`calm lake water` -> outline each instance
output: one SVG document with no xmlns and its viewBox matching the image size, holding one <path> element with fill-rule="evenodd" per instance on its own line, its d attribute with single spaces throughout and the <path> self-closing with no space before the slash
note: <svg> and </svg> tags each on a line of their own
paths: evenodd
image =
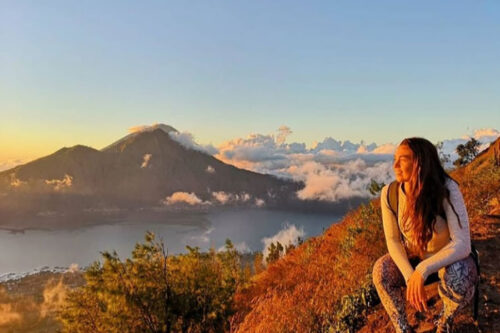
<svg viewBox="0 0 500 333">
<path fill-rule="evenodd" d="M 100 258 L 100 251 L 116 250 L 122 258 L 129 257 L 135 243 L 143 241 L 145 231 L 151 231 L 164 240 L 170 254 L 186 252 L 185 245 L 198 246 L 204 251 L 211 247 L 219 248 L 223 246 L 226 238 L 230 238 L 237 247 L 252 250 L 263 250 L 263 238 L 275 235 L 289 225 L 293 225 L 304 230 L 306 238 L 320 234 L 332 224 L 340 220 L 341 216 L 329 214 L 302 214 L 291 212 L 260 209 L 240 209 L 205 213 L 186 213 L 165 218 L 165 221 L 151 223 L 127 222 L 100 225 L 68 230 L 28 230 L 23 233 L 16 233 L 0 230 L 0 274 L 28 272 L 44 266 L 53 267 L 60 266 L 67 267 L 75 263 L 83 267 Z"/>
</svg>

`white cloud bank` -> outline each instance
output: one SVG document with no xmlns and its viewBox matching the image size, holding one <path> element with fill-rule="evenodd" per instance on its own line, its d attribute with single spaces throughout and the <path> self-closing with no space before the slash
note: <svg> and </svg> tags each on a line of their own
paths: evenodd
<svg viewBox="0 0 500 333">
<path fill-rule="evenodd" d="M 283 126 L 278 129 L 277 135 L 250 134 L 245 138 L 236 138 L 222 143 L 218 148 L 218 152 L 215 157 L 229 164 L 256 172 L 269 174 L 305 182 L 305 188 L 297 192 L 298 198 L 306 200 L 311 199 L 329 201 L 336 201 L 353 197 L 370 197 L 367 188 L 373 178 L 378 182 L 387 183 L 394 179 L 392 164 L 393 155 L 397 147 L 395 143 L 386 143 L 382 145 L 350 142 L 349 140 L 341 141 L 328 137 L 320 142 L 315 142 L 311 147 L 307 147 L 305 143 L 287 143 L 286 139 L 292 132 L 289 127 Z M 499 131 L 495 129 L 481 129 L 476 131 L 471 135 L 458 139 L 444 140 L 443 150 L 450 155 L 452 162 L 458 157 L 455 151 L 457 145 L 465 142 L 473 137 L 482 143 L 480 150 L 485 148 L 500 135 Z"/>
</svg>

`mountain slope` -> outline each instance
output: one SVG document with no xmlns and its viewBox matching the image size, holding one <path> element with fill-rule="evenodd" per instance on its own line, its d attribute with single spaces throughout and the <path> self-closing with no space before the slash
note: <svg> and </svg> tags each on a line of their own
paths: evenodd
<svg viewBox="0 0 500 333">
<path fill-rule="evenodd" d="M 379 198 L 350 212 L 341 223 L 333 225 L 320 236 L 310 239 L 287 255 L 271 265 L 263 272 L 255 277 L 252 286 L 239 292 L 236 297 L 238 311 L 231 322 L 234 332 L 341 332 L 352 331 L 375 332 L 392 330 L 387 316 L 381 306 L 371 281 L 371 270 L 376 259 L 387 252 L 383 234 L 379 203 Z M 459 181 L 470 216 L 472 236 L 479 249 L 483 269 L 481 293 L 486 296 L 481 301 L 479 324 L 486 332 L 499 331 L 498 322 L 491 318 L 498 315 L 500 309 L 499 286 L 500 276 L 495 257 L 498 253 L 500 236 L 499 219 L 490 213 L 498 209 L 500 198 L 500 165 L 499 160 L 500 138 L 490 148 L 465 167 L 450 174 Z M 433 310 L 424 317 L 420 316 L 420 328 L 424 331 L 430 324 L 442 304 L 437 299 Z M 467 321 L 471 316 L 463 316 L 457 324 L 462 333 L 474 327 Z M 412 321 L 416 320 L 414 311 Z"/>
</svg>

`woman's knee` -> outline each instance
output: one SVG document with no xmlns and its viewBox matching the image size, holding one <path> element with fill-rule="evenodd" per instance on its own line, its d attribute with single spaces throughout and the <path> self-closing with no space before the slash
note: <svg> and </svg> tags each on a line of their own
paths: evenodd
<svg viewBox="0 0 500 333">
<path fill-rule="evenodd" d="M 377 286 L 381 286 L 386 284 L 389 282 L 394 280 L 394 275 L 399 273 L 398 269 L 389 254 L 387 254 L 377 259 L 373 267 L 372 276 L 373 283 Z"/>
<path fill-rule="evenodd" d="M 462 297 L 466 297 L 470 295 L 474 288 L 478 278 L 477 268 L 472 258 L 468 257 L 458 261 L 448 266 L 443 270 L 441 279 L 445 286 L 447 290 L 451 291 L 455 296 Z"/>
</svg>

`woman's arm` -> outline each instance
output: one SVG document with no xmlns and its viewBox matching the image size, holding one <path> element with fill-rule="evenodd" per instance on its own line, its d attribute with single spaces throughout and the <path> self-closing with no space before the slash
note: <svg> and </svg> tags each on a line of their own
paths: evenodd
<svg viewBox="0 0 500 333">
<path fill-rule="evenodd" d="M 406 251 L 401 242 L 400 230 L 399 229 L 396 218 L 389 207 L 387 200 L 387 193 L 389 185 L 383 187 L 381 194 L 381 205 L 383 225 L 388 251 L 391 257 L 404 277 L 405 282 L 409 282 L 408 281 L 414 271 L 414 270 L 409 262 Z"/>
<path fill-rule="evenodd" d="M 457 217 L 448 201 L 445 198 L 443 205 L 445 212 L 451 241 L 435 254 L 419 263 L 415 268 L 425 279 L 431 274 L 438 271 L 440 269 L 468 256 L 471 252 L 471 248 L 469 224 L 469 220 L 463 198 L 458 185 L 453 180 L 448 180 L 447 186 L 450 191 L 450 201 L 459 217 L 461 226 L 459 225 Z"/>
</svg>

